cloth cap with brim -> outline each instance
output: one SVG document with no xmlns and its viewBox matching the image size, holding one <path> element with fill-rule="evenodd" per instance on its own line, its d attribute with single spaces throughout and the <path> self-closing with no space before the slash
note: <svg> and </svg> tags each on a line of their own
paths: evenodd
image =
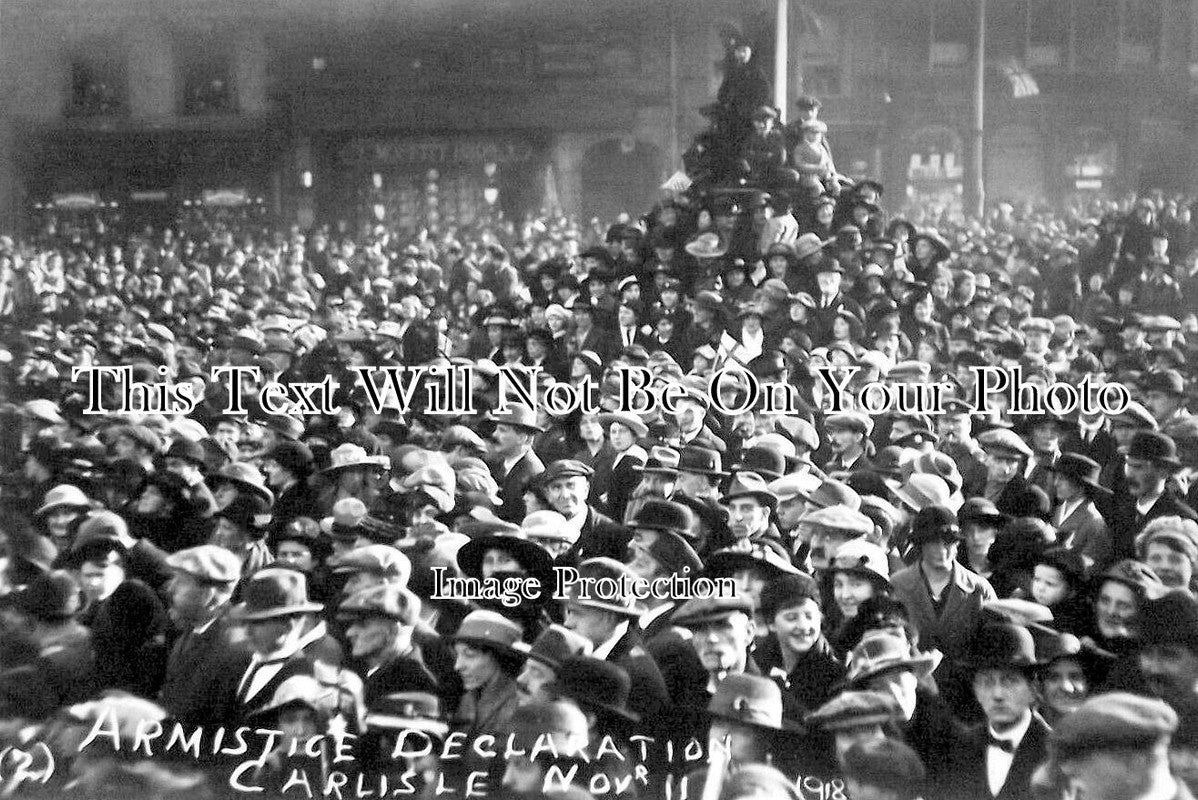
<svg viewBox="0 0 1198 800">
<path fill-rule="evenodd" d="M 738 613 L 751 617 L 754 610 L 753 603 L 748 597 L 735 595 L 730 597 L 694 598 L 686 601 L 675 614 L 672 620 L 674 625 L 684 628 L 697 628 L 707 624 L 724 620 Z"/>
<path fill-rule="evenodd" d="M 845 573 L 865 578 L 885 589 L 890 586 L 889 560 L 885 551 L 879 546 L 862 538 L 845 541 L 836 550 L 828 567 L 830 573 Z"/>
<path fill-rule="evenodd" d="M 1164 701 L 1121 692 L 1113 692 L 1091 696 L 1077 709 L 1060 720 L 1050 735 L 1050 748 L 1055 762 L 1066 761 L 1096 752 L 1148 748 L 1173 735 L 1179 726 L 1178 714 Z"/>
<path fill-rule="evenodd" d="M 243 586 L 242 595 L 243 602 L 232 609 L 234 618 L 246 622 L 261 621 L 304 614 L 321 612 L 324 608 L 323 604 L 308 600 L 307 581 L 304 573 L 291 569 L 267 567 L 253 574 Z"/>
<path fill-rule="evenodd" d="M 537 476 L 537 480 L 541 486 L 547 486 L 554 481 L 576 477 L 593 478 L 594 470 L 582 462 L 571 459 L 562 459 L 551 463 L 541 475 Z"/>
<path fill-rule="evenodd" d="M 234 553 L 222 547 L 206 544 L 178 551 L 167 556 L 165 563 L 171 570 L 185 574 L 204 584 L 219 586 L 230 586 L 242 578 L 242 562 Z"/>
<path fill-rule="evenodd" d="M 81 511 L 90 507 L 91 502 L 84 492 L 76 486 L 64 484 L 52 488 L 45 496 L 42 505 L 34 512 L 35 516 L 40 517 L 57 508 L 73 508 Z"/>
<path fill-rule="evenodd" d="M 1139 597 L 1155 596 L 1164 593 L 1164 585 L 1157 574 L 1147 565 L 1132 559 L 1123 559 L 1110 567 L 1104 572 L 1096 577 L 1094 582 L 1097 589 L 1107 581 L 1114 581 L 1129 587 Z"/>
<path fill-rule="evenodd" d="M 414 730 L 445 739 L 449 732 L 449 726 L 442 715 L 438 698 L 433 694 L 421 692 L 401 692 L 387 695 L 373 702 L 364 719 L 369 730 L 403 731 Z"/>
<path fill-rule="evenodd" d="M 321 683 L 316 677 L 309 675 L 293 675 L 280 683 L 274 694 L 265 706 L 260 707 L 249 714 L 249 718 L 259 718 L 275 714 L 291 708 L 306 708 L 325 716 L 329 715 L 336 709 L 338 701 L 338 692 L 336 688 Z"/>
<path fill-rule="evenodd" d="M 984 451 L 1010 458 L 1032 457 L 1033 453 L 1031 449 L 1022 438 L 1012 431 L 1006 428 L 995 428 L 978 435 L 977 440 Z"/>
<path fill-rule="evenodd" d="M 411 562 L 407 555 L 392 545 L 384 544 L 370 544 L 352 550 L 333 559 L 329 565 L 335 573 L 364 573 L 390 579 L 401 585 L 405 585 L 411 575 Z"/>
<path fill-rule="evenodd" d="M 819 509 L 807 513 L 800 520 L 800 525 L 808 527 L 818 527 L 827 531 L 853 538 L 869 535 L 874 532 L 874 523 L 868 516 L 847 506 L 841 505 L 835 505 L 827 508 Z"/>
<path fill-rule="evenodd" d="M 529 513 L 521 523 L 520 531 L 523 536 L 534 542 L 566 542 L 573 544 L 579 537 L 579 532 L 569 526 L 565 517 L 556 511 L 546 510 Z"/>
<path fill-rule="evenodd" d="M 782 693 L 777 683 L 766 677 L 744 674 L 732 674 L 720 681 L 707 709 L 709 716 L 715 719 L 759 729 L 797 732 L 803 730 L 802 726 L 789 720 L 784 719 Z"/>
<path fill-rule="evenodd" d="M 868 631 L 854 649 L 849 659 L 849 671 L 844 683 L 849 686 L 860 686 L 873 678 L 896 671 L 909 670 L 921 680 L 927 677 L 934 668 L 937 661 L 934 655 L 926 654 L 912 655 L 906 639 L 884 631 Z"/>
<path fill-rule="evenodd" d="M 412 626 L 418 620 L 422 602 L 414 593 L 395 584 L 382 584 L 360 590 L 344 600 L 338 608 L 336 615 L 339 620 L 374 619 L 385 619 Z"/>
</svg>

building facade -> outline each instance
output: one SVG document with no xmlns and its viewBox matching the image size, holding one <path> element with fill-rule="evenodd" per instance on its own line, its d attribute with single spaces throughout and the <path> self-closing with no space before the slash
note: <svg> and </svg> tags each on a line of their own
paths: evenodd
<svg viewBox="0 0 1198 800">
<path fill-rule="evenodd" d="M 0 30 L 0 220 L 10 227 L 49 207 L 58 211 L 117 203 L 128 217 L 152 223 L 170 218 L 183 203 L 247 203 L 303 224 L 319 218 L 356 225 L 385 220 L 411 226 L 468 222 L 482 215 L 550 207 L 601 219 L 648 208 L 703 120 L 698 111 L 719 86 L 720 32 L 734 26 L 756 38 L 765 72 L 771 75 L 775 0 L 589 0 L 242 0 L 94 0 L 85 6 L 66 0 L 9 0 Z M 1198 0 L 987 0 L 986 156 L 989 199 L 1061 198 L 1076 192 L 1116 192 L 1148 186 L 1195 189 L 1195 89 L 1198 85 Z M 970 138 L 977 0 L 791 0 L 790 96 L 804 91 L 821 97 L 840 171 L 883 176 L 889 201 L 960 195 Z M 1033 77 L 1040 93 L 1017 99 L 1002 69 Z"/>
</svg>

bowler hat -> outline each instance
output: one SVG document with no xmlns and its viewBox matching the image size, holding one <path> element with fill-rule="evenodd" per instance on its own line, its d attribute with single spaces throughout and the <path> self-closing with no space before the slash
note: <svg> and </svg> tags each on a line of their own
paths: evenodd
<svg viewBox="0 0 1198 800">
<path fill-rule="evenodd" d="M 629 523 L 629 527 L 671 532 L 684 536 L 690 535 L 695 523 L 694 515 L 689 508 L 679 503 L 665 500 L 649 499 L 643 504 Z"/>
<path fill-rule="evenodd" d="M 551 693 L 571 699 L 585 709 L 601 711 L 627 721 L 634 722 L 640 719 L 639 715 L 629 709 L 627 705 L 631 687 L 631 681 L 628 672 L 618 664 L 586 655 L 567 657 L 561 664 L 556 680 L 546 688 Z"/>
<path fill-rule="evenodd" d="M 1036 654 L 1035 643 L 1031 633 L 1025 626 L 1009 623 L 985 625 L 973 639 L 969 652 L 965 660 L 965 665 L 974 670 L 997 669 L 1009 669 L 1024 670 L 1036 667 L 1040 663 Z"/>
<path fill-rule="evenodd" d="M 323 604 L 312 602 L 308 599 L 307 580 L 304 573 L 291 569 L 267 567 L 253 574 L 243 586 L 243 602 L 233 609 L 234 617 L 244 621 L 259 621 L 310 613 L 317 613 L 323 610 Z"/>
<path fill-rule="evenodd" d="M 768 480 L 775 480 L 781 478 L 786 470 L 786 463 L 784 455 L 776 450 L 758 445 L 743 451 L 740 463 L 734 466 L 738 472 L 743 471 L 754 473 Z"/>
<path fill-rule="evenodd" d="M 912 521 L 909 538 L 911 543 L 916 546 L 933 541 L 957 541 L 963 537 L 955 515 L 948 507 L 933 505 L 920 509 Z"/>
<path fill-rule="evenodd" d="M 1127 455 L 1128 461 L 1132 459 L 1150 461 L 1157 465 L 1174 470 L 1179 470 L 1183 466 L 1177 456 L 1175 443 L 1172 438 L 1164 434 L 1151 431 L 1141 431 L 1136 434 L 1132 440 Z"/>
</svg>

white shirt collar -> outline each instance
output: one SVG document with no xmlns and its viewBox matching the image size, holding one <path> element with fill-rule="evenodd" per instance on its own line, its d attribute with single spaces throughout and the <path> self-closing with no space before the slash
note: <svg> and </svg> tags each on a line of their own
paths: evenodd
<svg viewBox="0 0 1198 800">
<path fill-rule="evenodd" d="M 611 637 L 593 651 L 592 657 L 599 659 L 607 659 L 610 655 L 615 646 L 623 636 L 627 634 L 629 628 L 630 620 L 626 619 L 616 626 Z"/>
</svg>

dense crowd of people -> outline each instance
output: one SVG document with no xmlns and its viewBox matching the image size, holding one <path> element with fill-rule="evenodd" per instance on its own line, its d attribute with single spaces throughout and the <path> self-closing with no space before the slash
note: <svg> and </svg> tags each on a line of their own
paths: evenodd
<svg viewBox="0 0 1198 800">
<path fill-rule="evenodd" d="M 883 211 L 883 186 L 838 174 L 816 100 L 802 98 L 793 124 L 780 128 L 748 46 L 731 40 L 725 84 L 686 160 L 687 181 L 645 216 L 598 229 L 548 215 L 503 228 L 402 234 L 382 228 L 287 231 L 196 209 L 171 230 L 49 226 L 25 240 L 0 239 L 1 412 L 0 733 L 3 794 L 96 797 L 334 796 L 827 798 L 876 799 L 1187 798 L 1198 769 L 1198 418 L 1190 414 L 1198 333 L 1195 233 L 1187 200 L 1156 193 L 1069 211 L 1000 205 L 984 219 L 910 222 Z M 1131 400 L 1113 412 L 1017 415 L 1001 392 L 978 414 L 978 369 L 1005 367 L 1034 394 L 1058 383 L 1126 386 Z M 833 386 L 859 388 L 877 380 L 906 396 L 936 382 L 952 389 L 933 414 L 898 399 L 885 414 L 833 405 Z M 534 592 L 464 598 L 440 590 L 455 577 L 482 586 L 535 577 Z M 733 587 L 727 594 L 638 594 L 637 581 L 676 587 L 701 576 Z M 665 403 L 629 410 L 620 400 L 629 374 Z M 558 414 L 545 400 L 564 385 L 596 401 Z M 563 570 L 580 579 L 555 592 Z M 445 414 L 450 395 L 469 405 Z"/>
</svg>

